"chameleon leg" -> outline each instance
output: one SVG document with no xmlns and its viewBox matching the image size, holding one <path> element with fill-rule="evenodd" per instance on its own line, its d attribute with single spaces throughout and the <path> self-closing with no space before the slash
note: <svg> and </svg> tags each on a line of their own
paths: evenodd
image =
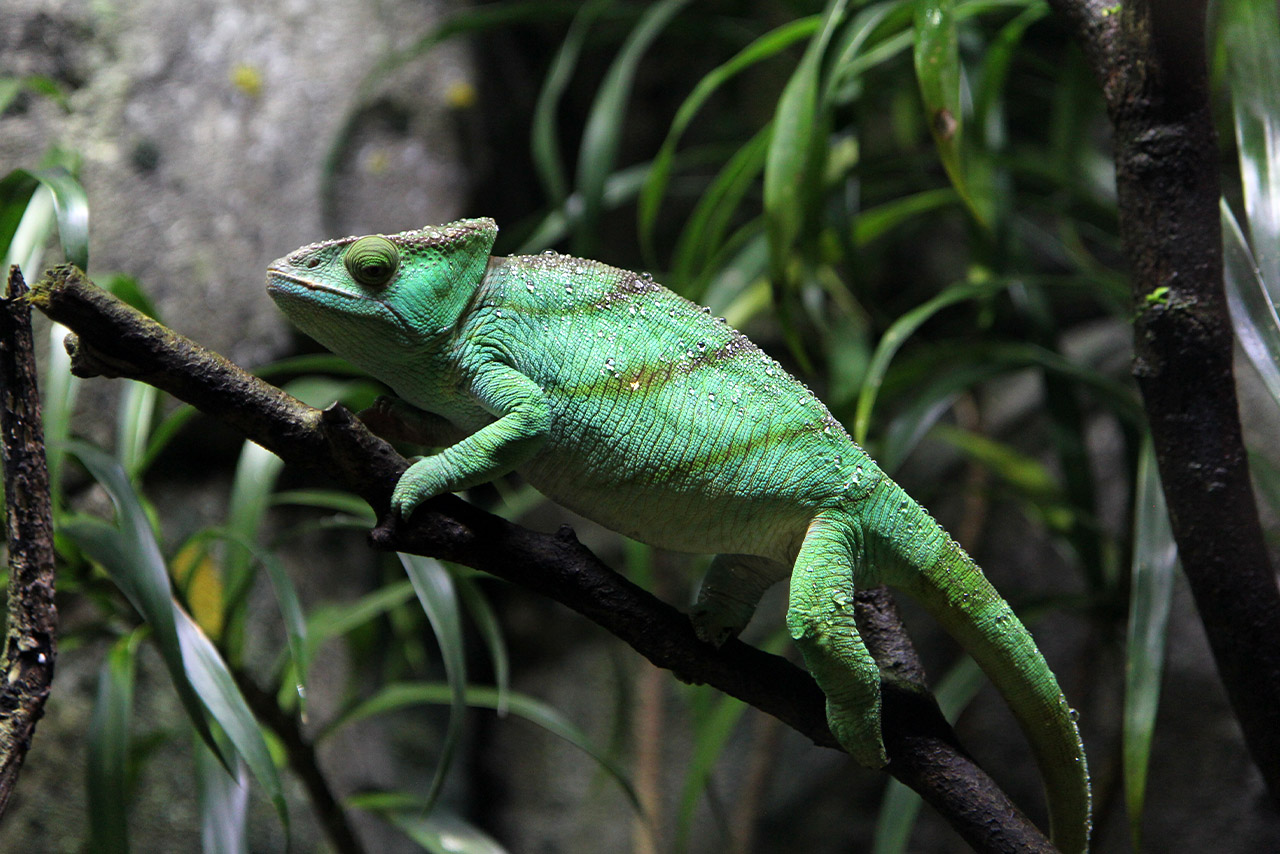
<svg viewBox="0 0 1280 854">
<path fill-rule="evenodd" d="M 859 636 L 854 619 L 854 564 L 861 556 L 861 534 L 856 522 L 831 515 L 819 515 L 810 525 L 799 552 L 791 578 L 787 628 L 801 650 L 809 670 L 827 697 L 827 717 L 834 736 L 858 763 L 868 767 L 881 767 L 888 763 L 880 731 L 880 676 L 878 667 Z"/>
<path fill-rule="evenodd" d="M 695 630 L 701 639 L 718 646 L 740 633 L 749 622 L 760 599 L 766 589 L 787 575 L 790 570 L 784 564 L 760 556 L 735 554 L 720 554 L 715 556 L 702 583 L 692 615 Z"/>
</svg>

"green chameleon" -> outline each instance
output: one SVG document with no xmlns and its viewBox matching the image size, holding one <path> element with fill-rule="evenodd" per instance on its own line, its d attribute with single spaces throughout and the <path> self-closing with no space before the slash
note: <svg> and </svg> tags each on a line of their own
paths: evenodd
<svg viewBox="0 0 1280 854">
<path fill-rule="evenodd" d="M 307 245 L 270 265 L 267 289 L 281 310 L 307 334 L 391 386 L 400 399 L 379 401 L 372 418 L 381 431 L 444 449 L 413 463 L 395 486 L 391 510 L 403 519 L 428 498 L 485 483 L 513 470 L 559 504 L 639 541 L 681 552 L 714 553 L 693 617 L 701 638 L 720 644 L 744 628 L 765 588 L 790 575 L 788 628 L 827 699 L 828 721 L 839 743 L 861 764 L 877 768 L 887 763 L 880 730 L 880 675 L 854 624 L 854 587 L 891 583 L 913 595 L 973 655 L 1010 704 L 1030 742 L 1048 789 L 1053 840 L 1066 853 L 1086 850 L 1090 824 L 1086 761 L 1072 710 L 1028 632 L 971 559 L 938 524 L 870 459 L 809 389 L 722 319 L 640 274 L 552 252 L 522 257 L 490 257 L 498 229 L 492 219 L 471 219 L 394 235 L 352 237 Z"/>
</svg>

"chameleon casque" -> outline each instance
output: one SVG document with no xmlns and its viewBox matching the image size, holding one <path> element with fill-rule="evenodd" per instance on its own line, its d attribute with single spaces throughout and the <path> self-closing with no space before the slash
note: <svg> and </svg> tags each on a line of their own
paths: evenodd
<svg viewBox="0 0 1280 854">
<path fill-rule="evenodd" d="M 474 486 L 515 470 L 552 500 L 625 535 L 673 551 L 715 554 L 695 606 L 694 621 L 702 638 L 721 643 L 744 628 L 765 588 L 790 575 L 787 628 L 827 698 L 828 723 L 841 745 L 861 764 L 878 768 L 887 762 L 880 731 L 880 674 L 854 626 L 853 589 L 887 582 L 911 594 L 970 652 L 1007 700 L 1029 740 L 1048 790 L 1053 840 L 1066 853 L 1086 850 L 1090 823 L 1089 785 L 1083 748 L 1071 709 L 1031 636 L 971 559 L 934 520 L 874 463 L 808 388 L 734 328 L 644 275 L 552 252 L 522 257 L 490 257 L 498 228 L 492 219 L 471 219 L 414 231 L 331 240 L 304 246 L 270 265 L 267 288 L 278 307 L 304 332 L 390 386 L 400 398 L 380 408 L 425 445 L 444 448 L 412 464 L 393 490 L 392 510 L 403 519 L 428 498 Z"/>
</svg>

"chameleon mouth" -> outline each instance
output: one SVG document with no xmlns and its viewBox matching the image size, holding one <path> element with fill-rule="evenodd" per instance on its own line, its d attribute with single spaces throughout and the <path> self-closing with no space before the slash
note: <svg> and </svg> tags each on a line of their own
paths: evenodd
<svg viewBox="0 0 1280 854">
<path fill-rule="evenodd" d="M 390 303 L 311 280 L 302 278 L 290 273 L 284 265 L 273 264 L 269 267 L 265 289 L 272 298 L 281 297 L 307 300 L 309 294 L 325 293 L 356 303 L 375 306 L 389 314 L 411 337 L 413 333 L 413 327 L 399 311 Z"/>
<path fill-rule="evenodd" d="M 303 279 L 289 273 L 283 267 L 269 266 L 266 288 L 269 293 L 288 294 L 296 289 L 315 292 L 321 292 L 348 299 L 363 301 L 368 301 L 366 297 L 310 280 Z"/>
</svg>

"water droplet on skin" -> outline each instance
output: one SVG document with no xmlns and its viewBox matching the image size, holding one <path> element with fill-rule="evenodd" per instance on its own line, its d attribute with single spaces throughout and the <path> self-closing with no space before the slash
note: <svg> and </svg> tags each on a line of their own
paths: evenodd
<svg viewBox="0 0 1280 854">
<path fill-rule="evenodd" d="M 641 278 L 647 282 L 651 282 L 655 279 L 652 274 L 648 272 L 641 273 Z"/>
<path fill-rule="evenodd" d="M 715 393 L 709 393 L 708 396 L 709 401 L 713 403 L 715 402 L 716 397 Z"/>
<path fill-rule="evenodd" d="M 707 314 L 711 314 L 711 308 L 708 306 L 702 306 L 701 309 L 702 313 Z"/>
<path fill-rule="evenodd" d="M 559 255 L 556 251 L 549 249 L 543 251 L 542 256 L 549 258 L 557 257 Z"/>
<path fill-rule="evenodd" d="M 500 318 L 504 315 L 502 315 L 502 311 L 498 308 L 495 312 L 496 317 Z"/>
<path fill-rule="evenodd" d="M 565 290 L 567 294 L 572 294 L 573 292 L 573 286 L 571 285 L 565 285 Z"/>
<path fill-rule="evenodd" d="M 605 363 L 605 368 L 610 371 L 614 370 L 615 364 L 615 358 L 608 358 Z"/>
<path fill-rule="evenodd" d="M 705 341 L 699 341 L 696 346 L 700 352 L 705 352 L 707 345 Z"/>
<path fill-rule="evenodd" d="M 766 375 L 770 376 L 770 377 L 774 376 L 774 371 L 772 367 L 768 367 L 767 369 L 766 367 Z"/>
</svg>

